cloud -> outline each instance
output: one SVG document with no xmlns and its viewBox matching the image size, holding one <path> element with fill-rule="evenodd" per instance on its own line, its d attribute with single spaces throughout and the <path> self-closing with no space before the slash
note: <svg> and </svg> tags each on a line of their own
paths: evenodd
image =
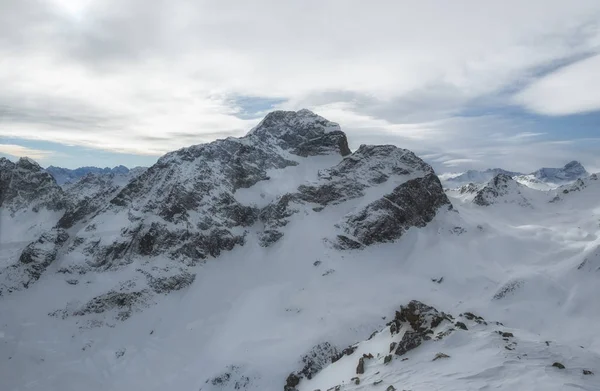
<svg viewBox="0 0 600 391">
<path fill-rule="evenodd" d="M 464 159 L 451 159 L 443 161 L 443 165 L 447 167 L 454 167 L 458 166 L 463 165 L 466 163 L 474 163 L 479 161 L 475 159 L 462 158 Z"/>
<path fill-rule="evenodd" d="M 514 97 L 516 102 L 523 105 L 528 109 L 539 114 L 552 115 L 568 115 L 600 110 L 600 73 L 600 55 L 595 55 L 560 69 L 542 78 L 535 81 Z"/>
<path fill-rule="evenodd" d="M 432 0 L 414 2 L 377 0 L 373 2 L 346 0 L 289 2 L 261 0 L 251 2 L 162 0 L 5 0 L 0 5 L 0 136 L 49 141 L 116 152 L 155 156 L 187 145 L 207 142 L 219 137 L 245 134 L 267 110 L 311 108 L 342 125 L 357 142 L 405 142 L 422 150 L 438 151 L 452 145 L 454 159 L 482 159 L 486 156 L 464 157 L 468 148 L 474 155 L 498 142 L 494 134 L 518 138 L 517 134 L 544 133 L 509 121 L 512 129 L 499 126 L 505 120 L 489 115 L 488 108 L 517 103 L 531 108 L 530 99 L 513 100 L 512 94 L 527 86 L 520 95 L 535 87 L 540 72 L 599 52 L 600 3 L 596 0 L 563 0 L 497 1 L 462 0 L 447 4 Z M 465 119 L 463 113 L 476 107 L 480 121 Z M 563 91 L 563 98 L 575 101 L 580 90 Z M 470 144 L 454 145 L 454 139 Z M 535 136 L 519 136 L 528 140 Z"/>
<path fill-rule="evenodd" d="M 43 161 L 48 158 L 56 154 L 54 151 L 43 150 L 28 148 L 23 146 L 12 144 L 0 144 L 0 154 L 9 155 L 13 157 L 29 157 L 35 160 Z"/>
<path fill-rule="evenodd" d="M 524 172 L 531 172 L 541 167 L 560 167 L 574 159 L 579 159 L 585 166 L 596 167 L 600 166 L 600 157 L 597 153 L 600 147 L 600 139 L 592 138 L 576 140 L 548 140 L 544 138 L 545 132 L 529 132 L 522 130 L 531 126 L 519 118 L 491 115 L 472 117 L 455 117 L 416 124 L 398 124 L 365 115 L 356 114 L 351 104 L 336 104 L 316 107 L 316 111 L 330 118 L 336 118 L 347 132 L 351 148 L 355 149 L 361 144 L 373 144 L 390 143 L 413 151 L 433 165 L 437 172 L 447 172 L 450 168 L 454 171 L 495 167 Z"/>
</svg>

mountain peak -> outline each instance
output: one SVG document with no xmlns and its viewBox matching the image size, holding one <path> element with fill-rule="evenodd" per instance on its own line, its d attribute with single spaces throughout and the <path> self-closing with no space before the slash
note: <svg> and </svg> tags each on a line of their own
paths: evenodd
<svg viewBox="0 0 600 391">
<path fill-rule="evenodd" d="M 258 125 L 248 132 L 246 137 L 260 140 L 262 142 L 288 150 L 295 155 L 304 156 L 327 153 L 337 152 L 344 156 L 349 155 L 351 152 L 348 146 L 346 135 L 341 130 L 339 124 L 330 121 L 306 109 L 295 111 L 274 111 L 268 114 Z"/>
<path fill-rule="evenodd" d="M 248 132 L 248 135 L 267 133 L 274 135 L 283 135 L 292 130 L 296 132 L 309 129 L 321 133 L 327 133 L 335 131 L 341 131 L 339 124 L 329 121 L 307 109 L 302 109 L 298 111 L 287 111 L 279 110 L 271 112 L 255 127 Z"/>
<path fill-rule="evenodd" d="M 0 168 L 8 167 L 9 168 L 13 168 L 15 164 L 10 160 L 4 157 L 0 157 Z"/>
<path fill-rule="evenodd" d="M 584 167 L 579 161 L 574 160 L 568 163 L 564 166 L 564 170 L 575 171 L 586 171 Z"/>
<path fill-rule="evenodd" d="M 499 173 L 490 180 L 477 194 L 473 200 L 474 203 L 481 206 L 489 206 L 496 203 L 516 203 L 522 206 L 530 206 L 529 201 L 522 195 L 522 190 L 526 188 L 507 174 Z"/>
<path fill-rule="evenodd" d="M 548 182 L 557 182 L 572 181 L 582 177 L 588 176 L 589 174 L 582 164 L 578 161 L 573 160 L 565 165 L 563 168 L 542 168 L 533 173 L 533 175 L 536 179 Z"/>
<path fill-rule="evenodd" d="M 20 157 L 16 164 L 17 167 L 33 171 L 41 171 L 42 169 L 40 165 L 32 159 L 28 157 Z"/>
</svg>

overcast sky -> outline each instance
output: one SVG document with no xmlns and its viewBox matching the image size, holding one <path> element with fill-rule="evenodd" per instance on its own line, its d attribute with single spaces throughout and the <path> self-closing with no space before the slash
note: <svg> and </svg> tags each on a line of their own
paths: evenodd
<svg viewBox="0 0 600 391">
<path fill-rule="evenodd" d="M 0 0 L 0 154 L 11 157 L 27 155 L 45 165 L 78 166 L 151 165 L 160 155 L 171 150 L 220 138 L 245 134 L 268 110 L 308 108 L 342 126 L 354 148 L 363 143 L 391 143 L 417 151 L 442 172 L 500 166 L 508 169 L 530 171 L 541 166 L 557 166 L 577 158 L 592 170 L 600 170 L 600 0 L 439 0 L 399 1 L 255 0 L 251 1 L 117 0 Z"/>
</svg>

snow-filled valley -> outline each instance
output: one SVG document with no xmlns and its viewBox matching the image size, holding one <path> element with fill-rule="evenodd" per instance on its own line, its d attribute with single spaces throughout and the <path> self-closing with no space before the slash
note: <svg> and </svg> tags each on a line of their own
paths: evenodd
<svg viewBox="0 0 600 391">
<path fill-rule="evenodd" d="M 392 146 L 363 146 L 350 152 L 344 132 L 337 125 L 306 110 L 271 113 L 244 138 L 230 138 L 169 153 L 153 166 L 122 183 L 102 174 L 62 187 L 32 160 L 0 161 L 0 390 L 128 390 L 299 390 L 600 390 L 600 180 L 579 167 L 538 171 L 547 176 L 504 172 L 468 175 L 481 183 L 440 181 L 430 166 L 408 150 Z"/>
</svg>

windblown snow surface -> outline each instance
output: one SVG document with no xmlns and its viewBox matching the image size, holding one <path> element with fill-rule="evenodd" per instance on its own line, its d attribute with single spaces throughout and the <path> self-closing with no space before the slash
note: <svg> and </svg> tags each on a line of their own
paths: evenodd
<svg viewBox="0 0 600 391">
<path fill-rule="evenodd" d="M 411 228 L 398 240 L 354 250 L 339 250 L 328 240 L 336 236 L 335 222 L 394 189 L 394 180 L 365 190 L 365 196 L 328 207 L 316 214 L 309 206 L 292 216 L 284 228 L 285 236 L 269 247 L 262 247 L 256 238 L 195 266 L 196 280 L 186 288 L 152 298 L 152 304 L 120 322 L 109 317 L 97 327 L 80 317 L 48 316 L 58 309 L 73 308 L 109 290 L 135 272 L 136 262 L 119 270 L 81 275 L 77 284 L 66 283 L 74 276 L 57 272 L 61 264 L 52 264 L 36 284 L 0 298 L 0 391 L 138 390 L 283 390 L 289 374 L 303 369 L 302 357 L 326 341 L 339 352 L 355 343 L 358 349 L 334 362 L 325 358 L 320 372 L 297 383 L 298 391 L 330 390 L 600 390 L 600 181 L 588 178 L 579 190 L 544 192 L 527 188 L 528 204 L 517 202 L 492 202 L 486 206 L 475 204 L 470 197 L 450 197 L 455 210 L 440 209 L 433 221 L 422 228 Z M 392 342 L 400 342 L 409 327 L 392 336 L 388 324 L 398 309 L 415 299 L 464 323 L 466 330 L 444 321 L 434 332 L 438 334 L 453 329 L 445 338 L 429 340 L 384 365 Z M 303 184 L 317 181 L 319 170 L 341 162 L 342 156 L 295 157 L 299 165 L 269 172 L 270 178 L 235 194 L 241 204 L 262 206 Z M 364 374 L 356 374 L 357 363 L 364 353 L 374 355 L 365 361 Z M 467 312 L 480 316 L 484 323 L 460 317 Z M 13 249 L 2 242 L 2 254 Z M 438 352 L 450 356 L 434 360 Z M 507 339 L 497 332 L 513 334 Z M 109 226 L 106 235 L 115 234 Z"/>
</svg>

